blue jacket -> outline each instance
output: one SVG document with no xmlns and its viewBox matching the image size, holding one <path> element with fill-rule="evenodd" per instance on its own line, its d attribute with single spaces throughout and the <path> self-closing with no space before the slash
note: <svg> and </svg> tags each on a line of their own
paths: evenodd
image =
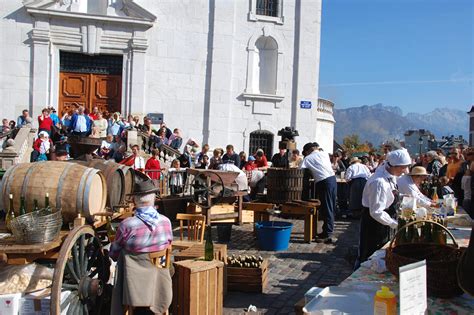
<svg viewBox="0 0 474 315">
<path fill-rule="evenodd" d="M 77 121 L 79 115 L 76 113 L 72 115 L 70 123 L 70 130 L 73 131 L 74 131 L 76 127 Z M 87 132 L 88 134 L 91 130 L 92 122 L 88 115 L 83 114 L 86 120 Z"/>
</svg>

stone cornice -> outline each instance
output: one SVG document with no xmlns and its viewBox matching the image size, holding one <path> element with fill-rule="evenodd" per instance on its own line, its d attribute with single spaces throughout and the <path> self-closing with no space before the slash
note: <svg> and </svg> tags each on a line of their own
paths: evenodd
<svg viewBox="0 0 474 315">
<path fill-rule="evenodd" d="M 97 22 L 104 22 L 122 24 L 129 24 L 143 27 L 147 29 L 154 25 L 154 21 L 150 20 L 145 20 L 137 18 L 129 17 L 109 16 L 99 15 L 95 15 L 87 13 L 61 11 L 55 10 L 26 7 L 27 12 L 33 16 L 46 17 L 53 17 L 67 19 L 80 20 L 82 21 L 87 20 Z"/>
</svg>

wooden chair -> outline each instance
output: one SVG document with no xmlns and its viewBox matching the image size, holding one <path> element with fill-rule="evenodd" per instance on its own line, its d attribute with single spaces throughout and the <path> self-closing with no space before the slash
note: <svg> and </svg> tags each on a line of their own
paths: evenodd
<svg viewBox="0 0 474 315">
<path fill-rule="evenodd" d="M 164 249 L 160 251 L 149 253 L 149 256 L 152 263 L 158 268 L 170 268 L 171 264 L 172 246 L 173 245 L 170 245 Z M 125 306 L 125 315 L 134 315 L 134 307 L 132 306 L 127 306 L 129 305 Z M 165 260 L 163 265 L 162 263 L 162 258 L 165 257 Z M 164 314 L 164 315 L 168 315 L 169 313 L 167 310 Z"/>
<path fill-rule="evenodd" d="M 202 244 L 204 240 L 205 226 L 206 220 L 206 216 L 201 214 L 185 214 L 179 213 L 176 215 L 176 219 L 179 220 L 180 226 L 180 240 L 172 242 L 173 248 L 181 249 L 185 249 L 190 247 L 196 244 Z M 184 239 L 184 221 L 187 221 L 187 240 Z"/>
</svg>

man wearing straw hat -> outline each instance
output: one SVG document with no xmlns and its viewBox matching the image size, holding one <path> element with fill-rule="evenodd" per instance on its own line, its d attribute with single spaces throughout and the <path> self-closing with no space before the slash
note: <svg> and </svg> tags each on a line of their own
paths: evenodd
<svg viewBox="0 0 474 315">
<path fill-rule="evenodd" d="M 420 166 L 416 166 L 411 169 L 410 173 L 404 175 L 398 178 L 397 182 L 400 194 L 413 197 L 417 200 L 417 205 L 427 207 L 436 205 L 433 201 L 421 193 L 419 187 L 421 184 L 429 175 L 424 167 Z"/>
<path fill-rule="evenodd" d="M 150 260 L 149 253 L 160 251 L 171 245 L 172 239 L 172 229 L 170 221 L 167 217 L 158 213 L 154 206 L 157 189 L 151 181 L 147 180 L 134 185 L 134 202 L 136 206 L 134 216 L 126 219 L 119 224 L 114 241 L 111 245 L 109 256 L 117 262 L 115 287 L 112 295 L 111 314 L 124 314 L 123 306 L 149 306 L 154 313 L 164 313 L 171 303 L 172 295 L 172 288 L 171 277 L 168 269 L 157 268 Z"/>
</svg>

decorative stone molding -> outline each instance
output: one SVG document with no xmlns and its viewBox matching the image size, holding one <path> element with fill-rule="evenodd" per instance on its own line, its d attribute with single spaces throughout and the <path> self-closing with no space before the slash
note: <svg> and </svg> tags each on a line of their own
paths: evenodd
<svg viewBox="0 0 474 315">
<path fill-rule="evenodd" d="M 321 121 L 328 122 L 332 124 L 335 124 L 335 120 L 333 114 L 334 103 L 328 100 L 327 100 L 320 98 L 318 99 L 317 110 L 317 121 Z"/>
<path fill-rule="evenodd" d="M 148 48 L 147 30 L 155 24 L 156 16 L 141 7 L 132 0 L 99 0 L 101 5 L 100 12 L 83 12 L 87 0 L 76 0 L 59 2 L 55 0 L 28 0 L 23 2 L 27 12 L 34 17 L 34 27 L 30 34 L 33 45 L 33 86 L 32 90 L 33 110 L 38 110 L 46 104 L 57 105 L 58 100 L 57 93 L 59 86 L 59 51 L 78 52 L 91 55 L 100 54 L 117 54 L 123 56 L 122 91 L 122 112 L 126 114 L 130 113 L 132 100 L 136 103 L 145 105 L 145 89 L 144 74 L 146 68 L 144 54 Z M 69 25 L 70 27 L 58 27 L 58 25 Z M 143 78 L 131 80 L 132 76 L 136 78 Z"/>
</svg>

